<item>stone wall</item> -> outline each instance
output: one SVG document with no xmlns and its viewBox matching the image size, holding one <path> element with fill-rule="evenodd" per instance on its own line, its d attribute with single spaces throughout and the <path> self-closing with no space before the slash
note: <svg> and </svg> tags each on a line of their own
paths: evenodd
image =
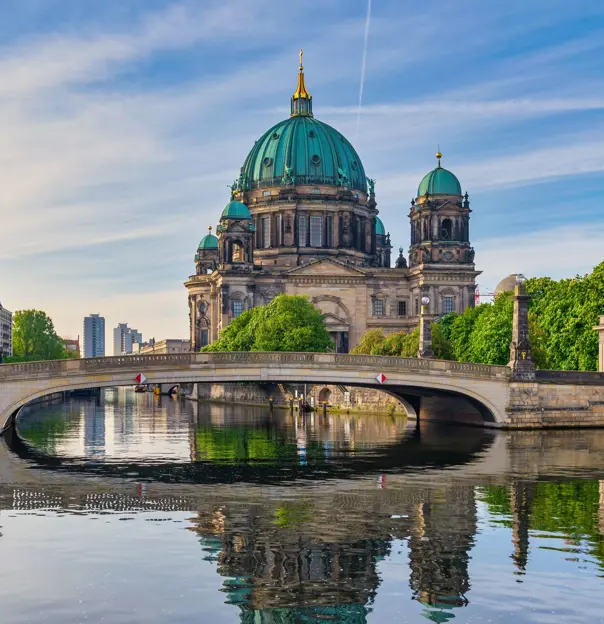
<svg viewBox="0 0 604 624">
<path fill-rule="evenodd" d="M 295 398 L 295 389 L 302 393 L 302 386 L 291 386 L 287 384 L 230 383 L 212 384 L 197 383 L 196 393 L 192 388 L 186 390 L 186 396 L 192 399 L 260 405 L 268 405 L 271 397 L 274 406 L 289 407 L 291 399 Z M 351 387 L 318 385 L 313 386 L 309 384 L 307 388 L 309 401 L 319 410 L 324 399 L 330 409 L 341 411 L 358 411 L 376 413 L 389 413 L 396 412 L 402 414 L 406 413 L 404 406 L 399 400 L 385 392 L 368 388 L 355 388 Z"/>
<path fill-rule="evenodd" d="M 560 378 L 558 383 L 542 381 L 532 382 L 511 382 L 509 390 L 508 417 L 502 426 L 512 428 L 577 427 L 604 427 L 604 374 L 600 381 L 594 376 L 592 383 L 564 383 Z"/>
<path fill-rule="evenodd" d="M 377 413 L 390 413 L 395 412 L 407 414 L 403 404 L 395 397 L 385 392 L 369 388 L 363 388 L 340 386 L 324 386 L 319 385 L 313 386 L 308 395 L 313 398 L 316 406 L 320 406 L 324 399 L 329 408 L 341 411 L 359 411 Z"/>
</svg>

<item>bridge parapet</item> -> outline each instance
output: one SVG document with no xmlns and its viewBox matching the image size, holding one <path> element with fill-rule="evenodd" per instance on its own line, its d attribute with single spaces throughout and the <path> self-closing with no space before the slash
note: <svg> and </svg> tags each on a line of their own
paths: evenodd
<svg viewBox="0 0 604 624">
<path fill-rule="evenodd" d="M 431 372 L 486 377 L 500 379 L 509 377 L 509 371 L 507 367 L 439 360 L 384 356 L 324 353 L 254 352 L 208 352 L 201 353 L 136 355 L 10 364 L 0 365 L 0 380 L 29 377 L 33 378 L 60 375 L 66 375 L 114 370 L 159 370 L 167 368 L 178 368 L 199 365 L 246 365 L 306 364 L 316 366 L 373 367 L 378 372 L 383 369 L 425 373 Z"/>
</svg>

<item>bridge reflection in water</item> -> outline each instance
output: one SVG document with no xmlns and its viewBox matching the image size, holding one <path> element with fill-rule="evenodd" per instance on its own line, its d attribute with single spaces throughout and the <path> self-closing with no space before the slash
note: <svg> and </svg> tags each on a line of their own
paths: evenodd
<svg viewBox="0 0 604 624">
<path fill-rule="evenodd" d="M 519 576 L 530 570 L 530 528 L 583 536 L 585 552 L 604 565 L 604 502 L 597 478 L 603 478 L 604 434 L 589 432 L 488 434 L 482 430 L 424 428 L 417 431 L 400 418 L 291 416 L 277 412 L 271 416 L 259 410 L 187 404 L 125 394 L 117 404 L 108 393 L 102 402 L 78 401 L 68 406 L 47 407 L 22 421 L 23 440 L 14 436 L 0 451 L 0 509 L 76 511 L 93 514 L 103 511 L 192 511 L 187 527 L 197 535 L 203 556 L 224 578 L 222 589 L 228 602 L 239 609 L 241 622 L 365 622 L 375 603 L 387 563 L 399 550 L 408 553 L 407 589 L 401 600 L 411 598 L 421 605 L 422 616 L 437 623 L 455 618 L 471 600 L 470 560 L 479 530 L 478 505 L 510 527 L 509 562 Z M 568 512 L 570 500 L 564 489 L 570 487 L 589 509 L 578 522 Z M 580 481 L 563 482 L 567 473 Z M 159 448 L 146 460 L 155 441 Z M 546 517 L 545 508 L 555 511 L 554 517 Z"/>
</svg>

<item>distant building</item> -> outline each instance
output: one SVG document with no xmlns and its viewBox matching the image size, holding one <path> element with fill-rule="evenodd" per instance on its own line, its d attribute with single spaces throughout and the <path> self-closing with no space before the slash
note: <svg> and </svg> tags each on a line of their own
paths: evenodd
<svg viewBox="0 0 604 624">
<path fill-rule="evenodd" d="M 113 330 L 113 356 L 131 354 L 135 351 L 141 350 L 138 346 L 133 349 L 133 345 L 141 345 L 143 341 L 141 332 L 136 329 L 128 327 L 127 323 L 119 323 L 117 327 Z"/>
<path fill-rule="evenodd" d="M 101 357 L 105 356 L 105 319 L 98 314 L 92 314 L 84 318 L 83 329 L 83 343 L 82 356 L 86 358 L 93 357 Z"/>
<path fill-rule="evenodd" d="M 188 353 L 190 350 L 190 341 L 182 339 L 166 339 L 158 341 L 152 340 L 140 349 L 140 355 L 160 354 Z"/>
<path fill-rule="evenodd" d="M 79 335 L 77 339 L 63 338 L 64 346 L 67 351 L 70 351 L 75 353 L 80 354 L 80 346 Z"/>
<path fill-rule="evenodd" d="M 2 349 L 4 356 L 10 356 L 13 354 L 12 339 L 12 313 L 3 307 L 0 302 L 0 346 Z"/>
</svg>

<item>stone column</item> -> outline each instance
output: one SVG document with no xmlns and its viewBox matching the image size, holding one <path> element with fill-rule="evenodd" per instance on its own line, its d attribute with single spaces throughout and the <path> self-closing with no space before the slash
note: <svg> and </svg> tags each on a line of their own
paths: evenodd
<svg viewBox="0 0 604 624">
<path fill-rule="evenodd" d="M 425 296 L 421 298 L 420 329 L 419 346 L 418 357 L 424 359 L 429 359 L 434 357 L 432 345 L 431 323 L 431 319 L 429 315 L 429 309 L 430 301 L 429 297 Z"/>
<path fill-rule="evenodd" d="M 604 315 L 600 315 L 600 324 L 592 328 L 599 332 L 599 348 L 598 367 L 598 371 L 604 372 Z"/>
<path fill-rule="evenodd" d="M 518 276 L 514 292 L 514 304 L 512 341 L 510 345 L 510 360 L 508 365 L 512 370 L 512 376 L 517 379 L 530 380 L 535 380 L 535 366 L 533 361 L 529 335 L 528 306 L 530 298 L 527 293 L 524 283 L 524 277 Z"/>
</svg>

